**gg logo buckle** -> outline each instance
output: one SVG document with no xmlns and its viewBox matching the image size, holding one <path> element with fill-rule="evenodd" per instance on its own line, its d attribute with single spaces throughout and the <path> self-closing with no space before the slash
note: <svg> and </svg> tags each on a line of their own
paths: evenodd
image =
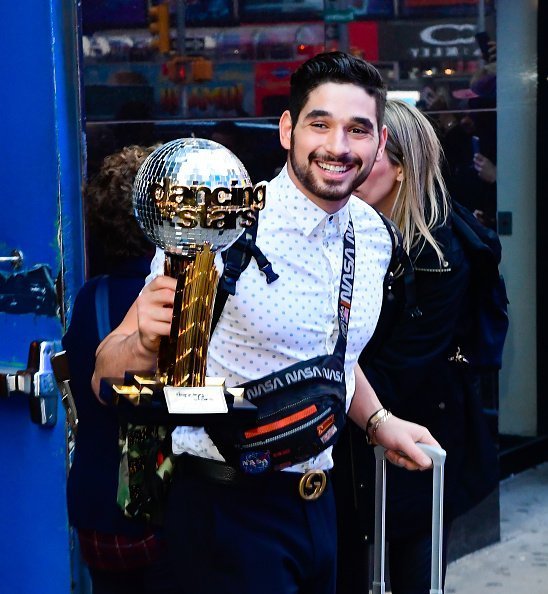
<svg viewBox="0 0 548 594">
<path fill-rule="evenodd" d="M 301 478 L 299 482 L 299 493 L 302 498 L 309 501 L 318 499 L 324 491 L 327 483 L 327 477 L 324 471 L 320 470 L 308 470 Z"/>
</svg>

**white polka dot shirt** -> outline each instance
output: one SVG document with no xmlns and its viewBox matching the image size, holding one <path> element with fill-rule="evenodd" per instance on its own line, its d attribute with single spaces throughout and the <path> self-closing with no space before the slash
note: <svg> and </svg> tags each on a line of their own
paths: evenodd
<svg viewBox="0 0 548 594">
<path fill-rule="evenodd" d="M 314 204 L 294 186 L 285 169 L 267 185 L 265 209 L 260 213 L 257 244 L 281 278 L 269 285 L 253 259 L 238 281 L 235 297 L 229 296 L 210 342 L 208 356 L 208 376 L 226 377 L 227 386 L 234 386 L 260 377 L 313 357 L 332 353 L 338 336 L 337 308 L 342 264 L 343 240 L 351 212 L 356 244 L 356 267 L 345 363 L 348 408 L 354 391 L 354 367 L 360 354 L 372 335 L 379 317 L 383 292 L 382 285 L 391 255 L 391 240 L 383 223 L 371 207 L 354 197 L 337 213 L 330 215 Z M 224 460 L 203 428 L 177 427 L 173 434 L 174 454 L 188 453 L 219 460 Z M 333 465 L 330 447 L 316 457 L 286 470 L 301 472 L 311 469 L 329 469 Z M 147 282 L 163 272 L 164 253 L 158 249 Z M 216 262 L 222 266 L 219 254 Z"/>
</svg>

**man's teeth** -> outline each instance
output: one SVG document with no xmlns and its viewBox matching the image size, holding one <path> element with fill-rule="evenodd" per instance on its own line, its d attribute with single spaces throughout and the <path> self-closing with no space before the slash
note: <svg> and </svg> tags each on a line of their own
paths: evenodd
<svg viewBox="0 0 548 594">
<path fill-rule="evenodd" d="M 333 165 L 325 163 L 318 163 L 320 167 L 321 168 L 327 171 L 333 172 L 336 173 L 343 173 L 347 170 L 347 166 L 343 165 Z"/>
</svg>

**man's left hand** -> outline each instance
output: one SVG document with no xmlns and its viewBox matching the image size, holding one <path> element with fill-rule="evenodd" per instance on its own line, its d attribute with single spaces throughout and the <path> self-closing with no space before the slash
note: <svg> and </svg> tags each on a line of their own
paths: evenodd
<svg viewBox="0 0 548 594">
<path fill-rule="evenodd" d="M 391 416 L 389 419 L 380 425 L 375 433 L 375 442 L 380 445 L 386 448 L 386 458 L 395 465 L 410 470 L 425 470 L 432 467 L 432 460 L 415 444 L 418 442 L 438 447 L 441 445 L 435 440 L 426 427 L 406 421 L 395 416 Z"/>
</svg>

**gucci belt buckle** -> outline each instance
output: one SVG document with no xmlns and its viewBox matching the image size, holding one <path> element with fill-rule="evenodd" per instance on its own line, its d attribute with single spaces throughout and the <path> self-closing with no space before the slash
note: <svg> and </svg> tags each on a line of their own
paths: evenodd
<svg viewBox="0 0 548 594">
<path fill-rule="evenodd" d="M 299 495 L 305 500 L 311 501 L 319 498 L 324 491 L 327 483 L 327 478 L 326 473 L 322 470 L 310 470 L 303 474 L 299 482 Z"/>
</svg>

